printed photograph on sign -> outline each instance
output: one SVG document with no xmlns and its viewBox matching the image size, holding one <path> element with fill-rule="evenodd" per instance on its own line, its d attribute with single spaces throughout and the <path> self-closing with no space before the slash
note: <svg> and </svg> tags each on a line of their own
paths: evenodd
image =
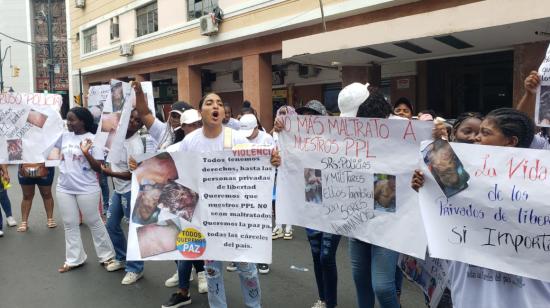
<svg viewBox="0 0 550 308">
<path fill-rule="evenodd" d="M 10 140 L 6 140 L 7 144 L 8 156 L 8 160 L 13 161 L 22 160 L 23 149 L 22 146 L 22 139 L 14 139 Z"/>
<path fill-rule="evenodd" d="M 138 196 L 136 201 L 132 216 L 132 222 L 143 225 L 156 223 L 161 210 L 158 205 L 160 197 L 162 190 L 163 184 L 148 183 L 148 180 L 144 180 L 140 185 Z"/>
<path fill-rule="evenodd" d="M 414 282 L 421 286 L 425 287 L 428 294 L 428 298 L 431 299 L 434 292 L 437 286 L 436 279 L 432 277 L 427 273 L 423 271 L 423 267 L 419 264 L 417 264 L 417 260 L 413 257 L 407 256 L 405 254 L 398 265 L 405 275 Z"/>
<path fill-rule="evenodd" d="M 178 235 L 181 232 L 175 220 L 170 219 L 158 222 L 154 224 L 150 224 L 143 226 L 137 228 L 137 235 L 139 250 L 142 258 L 144 258 L 176 250 L 176 243 Z"/>
<path fill-rule="evenodd" d="M 101 125 L 101 132 L 105 132 L 109 134 L 107 140 L 106 144 L 105 146 L 110 149 L 114 138 L 116 133 L 116 130 L 119 124 L 121 116 L 121 113 L 103 113 Z"/>
<path fill-rule="evenodd" d="M 546 126 L 550 125 L 550 86 L 548 85 L 544 86 L 544 85 L 540 87 L 540 101 L 538 115 L 538 123 Z"/>
<path fill-rule="evenodd" d="M 305 195 L 305 201 L 309 203 L 322 204 L 322 174 L 320 169 L 305 168 L 304 171 Z"/>
<path fill-rule="evenodd" d="M 396 212 L 396 178 L 394 175 L 382 174 L 374 174 L 374 209 L 379 211 L 390 212 Z"/>
<path fill-rule="evenodd" d="M 37 127 L 42 128 L 47 120 L 48 116 L 35 110 L 31 109 L 29 113 L 27 118 L 27 122 Z"/>
<path fill-rule="evenodd" d="M 181 218 L 191 222 L 198 202 L 199 196 L 196 192 L 180 184 L 170 180 L 167 184 L 162 185 L 161 195 L 158 201 L 160 209 L 166 209 L 171 213 Z"/>
<path fill-rule="evenodd" d="M 121 111 L 123 108 L 124 101 L 123 96 L 123 86 L 122 82 L 118 82 L 113 84 L 111 88 L 112 104 L 112 111 L 115 112 Z"/>
<path fill-rule="evenodd" d="M 468 187 L 468 181 L 471 177 L 464 168 L 462 163 L 448 142 L 439 138 L 426 147 L 422 152 L 424 161 L 428 167 L 431 173 L 434 177 L 437 183 L 444 193 L 446 197 L 450 197 L 462 191 Z"/>
</svg>

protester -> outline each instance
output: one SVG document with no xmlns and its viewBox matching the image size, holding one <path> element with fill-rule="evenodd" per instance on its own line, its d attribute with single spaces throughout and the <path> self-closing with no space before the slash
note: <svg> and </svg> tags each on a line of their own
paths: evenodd
<svg viewBox="0 0 550 308">
<path fill-rule="evenodd" d="M 394 103 L 393 108 L 393 114 L 397 116 L 405 118 L 410 120 L 412 117 L 414 110 L 412 103 L 406 98 L 405 97 L 401 97 Z"/>
<path fill-rule="evenodd" d="M 184 134 L 181 128 L 180 118 L 184 111 L 192 108 L 190 105 L 182 101 L 175 102 L 172 106 L 167 122 L 163 123 L 152 114 L 151 110 L 149 110 L 146 100 L 144 100 L 144 104 L 136 104 L 136 108 L 143 123 L 147 129 L 153 140 L 157 141 L 157 149 L 163 149 L 184 139 Z"/>
<path fill-rule="evenodd" d="M 460 262 L 451 262 L 449 269 L 450 286 L 453 304 L 454 308 L 477 307 L 524 307 L 528 308 L 543 307 L 547 304 L 550 297 L 550 283 L 529 278 L 512 275 L 489 269 L 475 266 Z M 491 111 L 480 124 L 480 130 L 475 139 L 475 144 L 524 148 L 529 148 L 532 143 L 535 129 L 533 121 L 524 113 L 510 108 L 502 108 Z M 504 281 L 519 281 L 521 288 L 513 284 L 496 283 L 491 280 L 479 279 L 470 276 L 470 272 L 482 272 L 481 275 L 489 277 L 502 276 Z M 410 185 L 417 191 L 424 185 L 424 175 L 420 170 L 416 170 Z"/>
<path fill-rule="evenodd" d="M 47 218 L 47 222 L 46 224 L 48 228 L 55 228 L 57 225 L 53 217 L 54 207 L 54 202 L 52 194 L 52 187 L 55 171 L 55 167 L 46 167 L 44 163 L 36 163 L 34 164 L 23 164 L 19 166 L 18 179 L 22 189 L 23 197 L 21 204 L 21 211 L 22 219 L 20 225 L 17 230 L 19 232 L 26 232 L 28 229 L 28 220 L 32 206 L 33 199 L 35 194 L 35 186 L 38 186 L 41 197 L 42 197 Z"/>
<path fill-rule="evenodd" d="M 290 106 L 282 106 L 277 110 L 273 128 L 271 132 L 275 143 L 278 148 L 278 132 L 276 132 L 281 130 L 283 125 L 280 117 L 287 115 L 291 116 L 297 114 L 294 108 Z M 275 240 L 281 238 L 287 240 L 291 240 L 293 237 L 293 232 L 292 225 L 288 224 L 284 227 L 284 234 L 283 231 L 283 224 L 279 224 L 275 226 L 272 232 L 272 239 Z M 275 207 L 276 205 L 276 186 L 274 186 L 273 197 L 273 205 L 274 213 L 276 213 Z"/>
<path fill-rule="evenodd" d="M 11 203 L 8 196 L 7 191 L 7 187 L 10 182 L 9 172 L 7 166 L 8 165 L 0 164 L 0 203 L 5 213 L 8 226 L 15 226 L 16 223 L 12 216 L 11 207 Z M 0 212 L 0 237 L 2 237 L 4 233 L 3 232 L 3 222 L 2 215 Z"/>
<path fill-rule="evenodd" d="M 106 227 L 115 250 L 116 255 L 114 261 L 107 265 L 106 269 L 109 271 L 114 271 L 125 268 L 126 274 L 121 283 L 125 285 L 133 284 L 143 276 L 144 263 L 141 261 L 126 261 L 126 256 L 127 242 L 123 231 L 120 225 L 124 216 L 129 217 L 131 198 L 131 173 L 128 164 L 129 157 L 144 153 L 144 146 L 138 131 L 143 125 L 136 109 L 131 112 L 125 140 L 122 147 L 123 153 L 117 155 L 118 159 L 111 163 L 110 167 L 103 165 L 101 168 L 103 174 L 113 178 L 114 191 L 108 209 Z"/>
<path fill-rule="evenodd" d="M 240 120 L 241 117 L 247 114 L 253 114 L 257 119 L 258 129 L 262 131 L 265 131 L 259 119 L 257 112 L 252 106 L 251 102 L 247 100 L 245 100 L 241 109 L 241 112 L 238 118 Z"/>
<path fill-rule="evenodd" d="M 306 228 L 306 231 L 311 250 L 314 266 L 314 270 L 319 298 L 314 304 L 312 308 L 336 307 L 337 303 L 337 276 L 336 253 L 341 237 L 342 236 Z M 320 102 L 316 100 L 311 100 L 302 107 L 295 110 L 299 115 L 305 115 L 326 116 L 327 112 L 325 106 Z M 280 122 L 276 126 L 275 131 L 278 132 L 283 128 Z"/>
<path fill-rule="evenodd" d="M 225 114 L 223 103 L 220 97 L 214 93 L 210 93 L 203 97 L 199 104 L 199 109 L 203 123 L 203 127 L 188 134 L 181 144 L 180 151 L 189 151 L 202 152 L 219 151 L 231 148 L 235 145 L 248 143 L 247 139 L 242 137 L 232 129 L 221 125 Z M 243 293 L 244 301 L 247 307 L 261 307 L 261 293 L 257 270 L 255 265 L 250 263 L 238 263 L 238 269 L 241 280 L 241 289 Z M 207 273 L 207 278 L 209 291 L 208 295 L 210 307 L 227 307 L 223 278 L 222 261 L 208 261 L 205 266 Z M 169 302 L 165 303 L 162 307 L 178 307 L 186 304 L 191 303 L 190 294 L 177 292 L 172 297 Z M 280 158 L 277 152 L 274 150 L 271 161 L 274 166 L 280 165 Z"/>
<path fill-rule="evenodd" d="M 57 270 L 61 273 L 67 272 L 83 265 L 87 258 L 82 243 L 79 225 L 81 212 L 83 222 L 87 224 L 91 231 L 96 252 L 101 263 L 106 267 L 114 261 L 115 253 L 108 234 L 97 209 L 100 198 L 100 189 L 97 178 L 96 172 L 101 172 L 101 161 L 103 157 L 102 151 L 92 146 L 93 133 L 97 128 L 93 121 L 93 117 L 89 110 L 81 107 L 74 107 L 67 113 L 67 124 L 69 132 L 64 132 L 55 146 L 61 150 L 62 158 L 59 169 L 60 173 L 57 186 L 56 194 L 65 229 L 66 257 L 64 264 Z"/>
<path fill-rule="evenodd" d="M 225 104 L 224 107 L 225 115 L 223 121 L 222 120 L 223 125 L 224 125 L 231 128 L 235 130 L 239 130 L 240 128 L 240 124 L 237 120 L 233 118 L 233 115 L 231 106 L 227 104 Z"/>
</svg>

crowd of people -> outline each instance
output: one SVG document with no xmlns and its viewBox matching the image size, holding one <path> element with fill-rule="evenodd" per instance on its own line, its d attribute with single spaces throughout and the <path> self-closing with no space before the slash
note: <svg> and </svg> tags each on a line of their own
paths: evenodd
<svg viewBox="0 0 550 308">
<path fill-rule="evenodd" d="M 219 95 L 210 92 L 201 99 L 196 110 L 186 102 L 174 102 L 166 123 L 154 116 L 149 109 L 139 82 L 131 84 L 136 94 L 136 107 L 132 111 L 123 147 L 124 152 L 117 161 L 105 162 L 105 153 L 92 143 L 97 127 L 89 110 L 82 107 L 72 108 L 67 115 L 67 129 L 56 144 L 62 154 L 55 194 L 65 233 L 65 260 L 59 268 L 59 273 L 65 273 L 83 266 L 87 259 L 80 232 L 80 224 L 85 223 L 90 229 L 97 257 L 107 272 L 125 269 L 126 273 L 121 283 L 125 285 L 133 284 L 143 277 L 144 261 L 126 261 L 127 241 L 121 225 L 130 215 L 132 171 L 139 166 L 134 157 L 144 152 L 179 151 L 210 152 L 231 148 L 235 145 L 245 143 L 278 146 L 278 134 L 283 128 L 282 116 L 297 115 L 329 116 L 322 102 L 313 100 L 296 109 L 291 106 L 282 106 L 277 110 L 272 132 L 265 132 L 251 103 L 244 102 L 239 115 L 234 119 L 230 106 L 224 103 Z M 537 72 L 533 72 L 525 79 L 525 94 L 515 109 L 500 108 L 483 115 L 475 111 L 460 114 L 454 121 L 445 121 L 429 110 L 415 113 L 414 104 L 406 98 L 398 98 L 392 106 L 377 89 L 355 82 L 341 90 L 338 100 L 341 117 L 398 118 L 413 120 L 434 121 L 434 139 L 442 138 L 454 142 L 499 146 L 545 149 L 550 147 L 548 132 L 544 129 L 538 131 L 532 120 L 524 111 L 530 112 L 534 106 L 536 89 L 540 82 Z M 403 276 L 398 265 L 399 252 L 351 238 L 348 246 L 353 279 L 356 289 L 357 307 L 373 308 L 376 300 L 381 308 L 400 308 L 400 295 Z M 449 285 L 438 307 L 544 307 L 550 305 L 550 283 L 522 277 L 523 288 L 508 288 L 478 280 L 467 280 L 467 274 L 472 265 L 452 261 L 449 270 Z M 194 269 L 197 274 L 199 293 L 207 293 L 210 307 L 227 307 L 223 276 L 224 270 L 222 261 L 204 261 L 176 261 L 176 272 L 165 281 L 167 287 L 179 287 L 161 307 L 165 308 L 182 307 L 192 303 L 189 284 Z M 336 255 L 342 236 L 310 229 L 305 229 L 311 250 L 318 296 L 312 308 L 337 307 L 337 265 L 347 266 L 336 261 Z M 36 187 L 38 186 L 46 211 L 48 228 L 56 228 L 52 187 L 55 169 L 40 163 L 19 165 L 17 175 L 22 188 L 21 220 L 16 231 L 25 232 L 29 229 L 28 219 Z M 259 273 L 266 274 L 270 271 L 269 264 L 229 263 L 225 270 L 237 271 L 240 277 L 242 295 L 246 307 L 260 307 L 262 303 Z M 0 167 L 0 202 L 10 227 L 16 226 L 7 192 L 11 177 L 5 164 Z M 292 225 L 275 225 L 272 232 L 272 238 L 290 240 L 294 237 Z M 411 170 L 411 187 L 418 191 L 424 184 L 424 174 L 419 170 Z M 109 196 L 104 196 L 107 185 L 100 185 L 108 177 L 112 178 L 114 190 Z M 275 150 L 270 160 L 273 166 L 278 167 L 284 159 Z M 145 143 L 139 134 L 144 126 L 149 133 Z M 311 173 L 311 188 L 315 189 L 315 174 Z M 276 216 L 275 186 L 272 202 Z M 0 214 L 0 236 L 2 236 L 2 218 Z M 106 220 L 101 218 L 104 209 Z"/>
</svg>

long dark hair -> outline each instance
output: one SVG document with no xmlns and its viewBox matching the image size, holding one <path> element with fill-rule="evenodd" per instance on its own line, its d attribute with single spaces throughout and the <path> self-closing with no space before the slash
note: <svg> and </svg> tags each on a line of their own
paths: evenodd
<svg viewBox="0 0 550 308">
<path fill-rule="evenodd" d="M 72 113 L 78 118 L 78 119 L 82 121 L 84 125 L 84 129 L 88 132 L 95 134 L 97 130 L 98 126 L 94 123 L 94 119 L 92 114 L 88 109 L 81 107 L 73 107 L 73 108 L 68 111 Z"/>
</svg>

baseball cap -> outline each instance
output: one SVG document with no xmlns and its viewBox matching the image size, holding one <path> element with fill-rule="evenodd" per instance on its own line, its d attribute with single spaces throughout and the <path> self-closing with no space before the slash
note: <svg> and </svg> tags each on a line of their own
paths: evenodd
<svg viewBox="0 0 550 308">
<path fill-rule="evenodd" d="M 194 109 L 188 109 L 183 112 L 180 119 L 180 122 L 183 126 L 183 124 L 191 124 L 197 122 L 201 120 L 201 117 L 198 111 Z"/>
<path fill-rule="evenodd" d="M 174 112 L 179 114 L 182 115 L 185 110 L 193 108 L 190 105 L 182 101 L 180 101 L 173 103 L 171 107 L 173 108 L 172 109 L 170 112 Z"/>
<path fill-rule="evenodd" d="M 257 127 L 258 123 L 256 118 L 255 115 L 251 114 L 246 114 L 241 117 L 239 121 L 240 123 L 240 128 L 238 132 L 247 138 L 251 136 L 255 128 Z"/>
<path fill-rule="evenodd" d="M 307 111 L 313 112 L 314 113 L 318 115 L 327 115 L 327 112 L 325 106 L 320 102 L 316 100 L 311 100 L 304 106 L 296 109 L 296 112 L 301 115 Z"/>
<path fill-rule="evenodd" d="M 340 111 L 340 117 L 356 117 L 359 106 L 369 97 L 369 93 L 368 89 L 369 83 L 363 84 L 356 82 L 343 88 L 340 92 L 338 96 L 338 104 Z"/>
</svg>

